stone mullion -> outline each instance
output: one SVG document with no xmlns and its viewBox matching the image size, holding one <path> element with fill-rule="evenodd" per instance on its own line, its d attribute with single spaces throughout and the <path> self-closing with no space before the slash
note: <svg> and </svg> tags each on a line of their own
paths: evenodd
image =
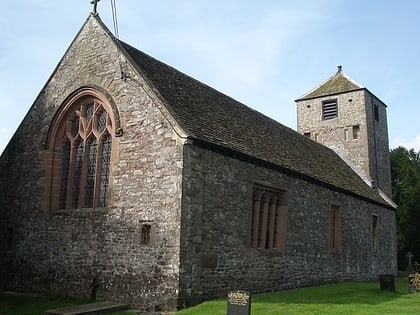
<svg viewBox="0 0 420 315">
<path fill-rule="evenodd" d="M 94 187 L 93 206 L 94 208 L 98 207 L 100 191 L 101 180 L 102 172 L 103 151 L 103 148 L 104 142 L 106 138 L 102 138 L 101 140 L 97 140 L 98 145 L 97 150 L 96 159 L 96 163 L 95 178 Z"/>
<path fill-rule="evenodd" d="M 274 247 L 275 235 L 274 236 L 275 230 L 275 222 L 277 198 L 278 196 L 273 194 L 272 198 L 272 202 L 270 204 L 270 209 L 269 213 L 270 213 L 269 221 L 268 221 L 270 226 L 269 229 L 269 247 L 270 249 Z"/>
<path fill-rule="evenodd" d="M 82 168 L 80 178 L 80 180 L 79 201 L 78 202 L 79 208 L 81 208 L 85 207 L 86 190 L 87 180 L 87 176 L 89 161 L 89 149 L 90 145 L 88 139 L 82 140 L 84 144 L 83 149 Z"/>
<path fill-rule="evenodd" d="M 69 165 L 69 173 L 67 186 L 66 207 L 64 208 L 68 209 L 71 208 L 72 202 L 73 191 L 74 179 L 74 173 L 75 169 L 77 148 L 76 145 L 77 141 L 72 141 L 71 144 L 70 162 Z"/>
<path fill-rule="evenodd" d="M 260 212 L 261 192 L 257 191 L 254 194 L 253 216 L 252 223 L 252 247 L 257 248 L 258 246 L 258 233 Z"/>
<path fill-rule="evenodd" d="M 259 248 L 265 248 L 266 243 L 266 239 L 268 218 L 268 213 L 269 205 L 271 194 L 270 192 L 265 192 L 265 193 L 262 199 L 263 199 L 262 211 L 263 213 L 262 222 L 260 222 L 261 230 L 261 239 L 258 245 Z"/>
</svg>

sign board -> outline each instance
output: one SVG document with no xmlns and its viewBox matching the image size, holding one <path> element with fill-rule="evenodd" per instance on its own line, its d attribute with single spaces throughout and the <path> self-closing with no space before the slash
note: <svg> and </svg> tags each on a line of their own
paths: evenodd
<svg viewBox="0 0 420 315">
<path fill-rule="evenodd" d="M 235 291 L 231 291 L 228 293 L 227 304 L 227 315 L 250 315 L 251 301 L 251 297 L 250 293 L 246 291 L 237 290 Z"/>
</svg>

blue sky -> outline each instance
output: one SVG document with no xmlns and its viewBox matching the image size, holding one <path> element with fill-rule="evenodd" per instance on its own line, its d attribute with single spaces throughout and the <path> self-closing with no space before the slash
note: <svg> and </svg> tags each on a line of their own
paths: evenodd
<svg viewBox="0 0 420 315">
<path fill-rule="evenodd" d="M 296 130 L 296 110 L 294 101 L 335 73 L 338 65 L 343 65 L 343 71 L 355 81 L 366 87 L 388 105 L 388 119 L 390 147 L 404 146 L 420 151 L 420 106 L 416 92 L 420 87 L 420 38 L 420 1 L 414 0 L 391 1 L 301 0 L 292 1 L 276 0 L 160 0 L 155 1 L 133 0 L 116 0 L 119 36 L 124 41 L 286 125 Z M 59 1 L 55 0 L 4 1 L 0 13 L 0 152 L 2 151 L 91 11 L 90 0 Z M 110 0 L 100 0 L 98 7 L 99 15 L 112 32 L 114 32 Z"/>
</svg>

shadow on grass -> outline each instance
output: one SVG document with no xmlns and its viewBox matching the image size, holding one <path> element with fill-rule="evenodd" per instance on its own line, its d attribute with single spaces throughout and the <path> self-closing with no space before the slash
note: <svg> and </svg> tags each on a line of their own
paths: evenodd
<svg viewBox="0 0 420 315">
<path fill-rule="evenodd" d="M 27 293 L 21 294 L 14 292 L 0 292 L 0 314 L 25 315 L 43 315 L 46 310 L 51 309 L 68 306 L 87 303 L 91 302 L 91 300 L 83 299 L 68 299 L 62 298 L 52 295 L 48 296 L 44 295 L 32 294 Z"/>
</svg>

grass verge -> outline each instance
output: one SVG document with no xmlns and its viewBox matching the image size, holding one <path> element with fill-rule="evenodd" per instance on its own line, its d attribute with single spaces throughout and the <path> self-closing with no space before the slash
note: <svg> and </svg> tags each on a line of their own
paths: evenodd
<svg viewBox="0 0 420 315">
<path fill-rule="evenodd" d="M 292 315 L 302 314 L 329 315 L 343 314 L 348 315 L 373 315 L 399 314 L 403 315 L 420 314 L 420 294 L 409 294 L 407 277 L 396 279 L 396 292 L 384 291 L 379 290 L 379 282 L 352 282 L 311 287 L 273 293 L 253 294 L 251 298 L 252 302 L 251 315 L 279 315 L 283 314 Z M 91 300 L 65 299 L 54 296 L 20 295 L 13 295 L 0 293 L 0 315 L 43 315 L 45 310 L 92 302 Z M 202 304 L 177 312 L 176 315 L 226 315 L 227 304 L 226 297 L 200 303 Z M 108 315 L 128 315 L 137 313 L 115 312 Z"/>
<path fill-rule="evenodd" d="M 350 315 L 355 314 L 359 315 L 396 314 L 420 314 L 420 294 L 408 294 L 408 282 L 407 278 L 396 279 L 396 292 L 384 291 L 379 290 L 379 282 L 367 282 L 357 283 L 353 282 L 327 285 L 297 289 L 288 291 L 273 293 L 254 294 L 251 298 L 251 315 L 279 315 L 283 314 L 292 315 L 310 314 L 323 315 L 332 315 L 343 314 Z M 193 314 L 208 315 L 225 315 L 227 307 L 226 298 L 216 299 L 217 300 L 208 301 L 194 307 L 177 312 L 176 315 L 189 315 Z"/>
</svg>

